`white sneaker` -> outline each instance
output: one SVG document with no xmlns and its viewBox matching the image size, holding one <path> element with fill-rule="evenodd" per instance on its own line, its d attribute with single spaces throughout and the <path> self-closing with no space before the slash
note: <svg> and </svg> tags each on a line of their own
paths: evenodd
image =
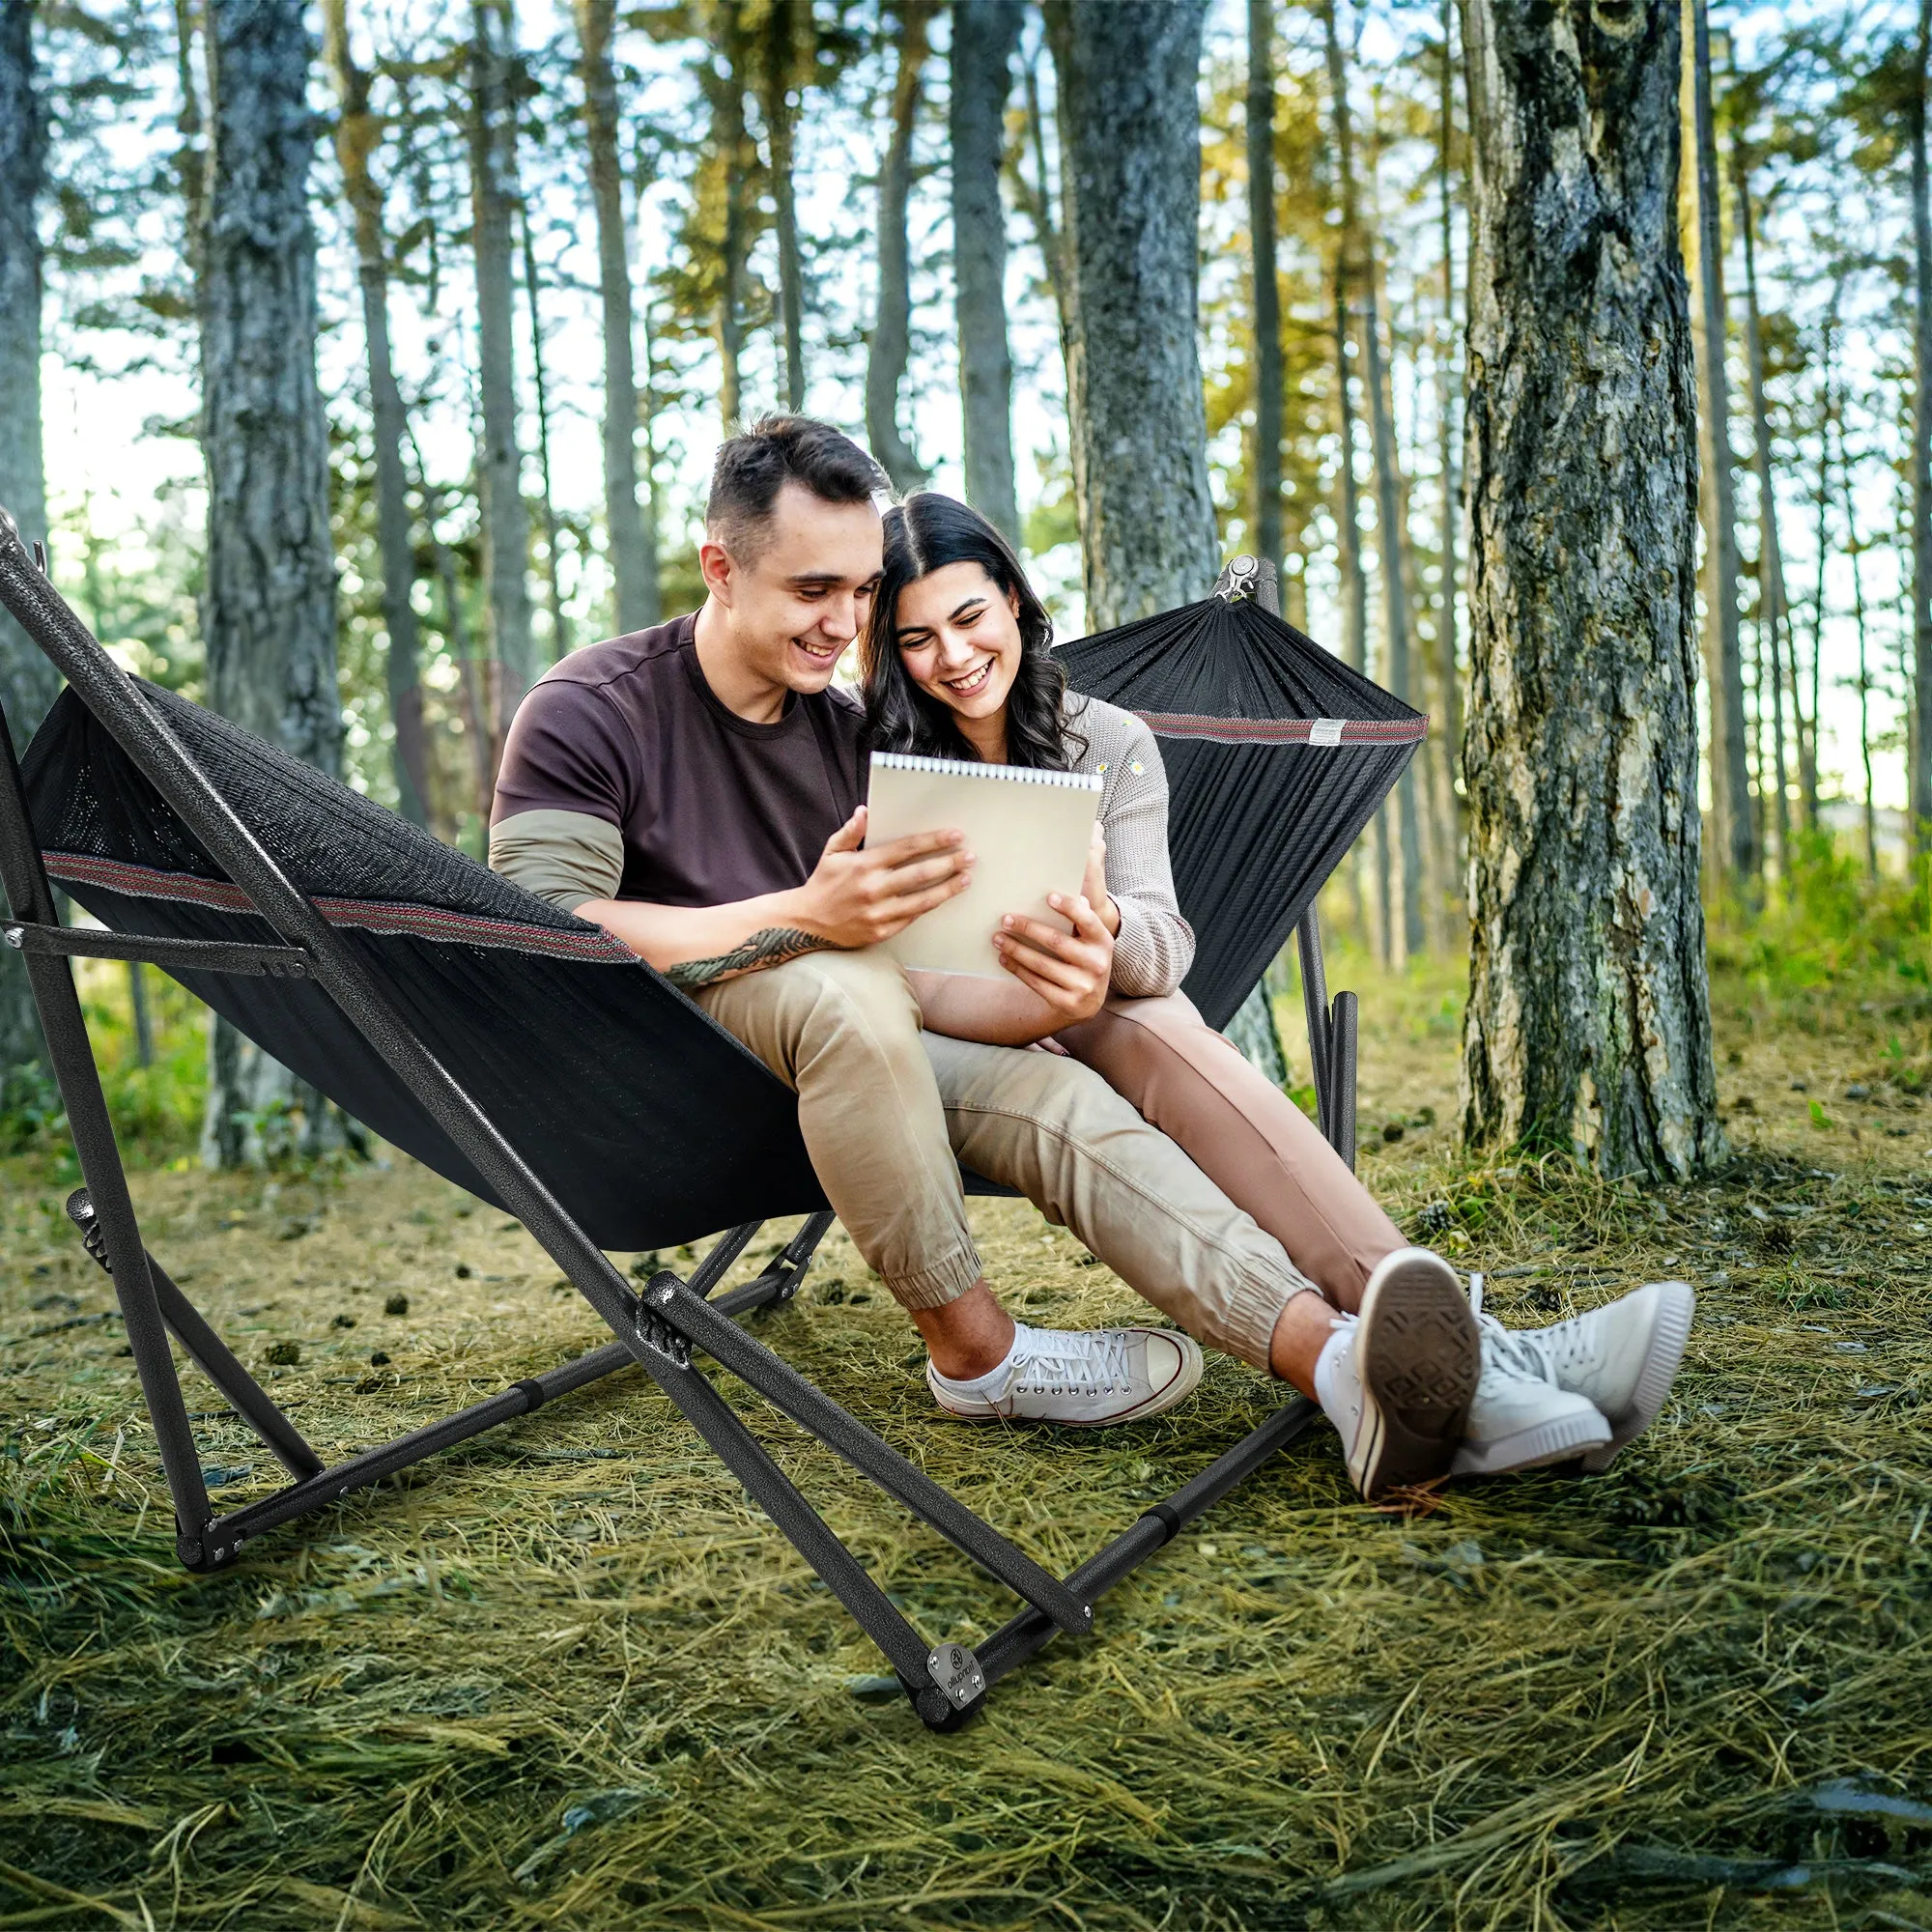
<svg viewBox="0 0 1932 1932">
<path fill-rule="evenodd" d="M 1479 1374 L 1478 1339 L 1475 1319 L 1453 1269 L 1431 1251 L 1410 1248 L 1385 1256 L 1373 1271 L 1346 1343 L 1338 1350 L 1323 1407 L 1342 1438 L 1349 1472 L 1363 1499 L 1376 1500 L 1391 1490 L 1432 1483 L 1448 1474 Z"/>
<path fill-rule="evenodd" d="M 1454 1457 L 1453 1473 L 1486 1475 L 1531 1468 L 1572 1459 L 1610 1443 L 1611 1426 L 1587 1398 L 1559 1385 L 1548 1354 L 1526 1332 L 1508 1330 L 1486 1313 L 1476 1317 L 1480 1328 L 1482 1370 L 1462 1440 Z"/>
<path fill-rule="evenodd" d="M 1092 1331 L 1038 1330 L 1017 1322 L 1014 1348 L 1007 1362 L 1007 1379 L 995 1392 L 973 1396 L 940 1377 L 928 1359 L 925 1377 L 934 1399 L 947 1413 L 961 1419 L 1043 1421 L 1070 1427 L 1101 1427 L 1151 1417 L 1177 1406 L 1194 1390 L 1203 1373 L 1203 1354 L 1194 1340 L 1174 1330 L 1134 1326 Z"/>
<path fill-rule="evenodd" d="M 1687 1282 L 1670 1281 L 1646 1285 L 1595 1311 L 1550 1326 L 1518 1332 L 1517 1341 L 1535 1352 L 1558 1387 L 1587 1399 L 1602 1413 L 1611 1432 L 1607 1441 L 1585 1454 L 1582 1466 L 1591 1473 L 1606 1469 L 1624 1446 L 1653 1423 L 1668 1395 L 1688 1343 L 1694 1310 L 1695 1293 Z"/>
</svg>

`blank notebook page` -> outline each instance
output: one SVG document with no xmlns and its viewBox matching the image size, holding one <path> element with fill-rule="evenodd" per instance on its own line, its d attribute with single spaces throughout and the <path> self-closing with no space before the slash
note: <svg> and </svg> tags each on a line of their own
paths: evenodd
<svg viewBox="0 0 1932 1932">
<path fill-rule="evenodd" d="M 870 849 L 916 833 L 957 828 L 977 861 L 969 890 L 923 915 L 885 947 L 908 968 L 1009 980 L 991 942 L 1005 914 L 1028 915 L 1070 932 L 1070 922 L 1050 911 L 1048 894 L 1077 895 L 1082 882 L 1104 782 L 1100 776 L 960 762 L 893 753 L 871 754 L 867 847 Z"/>
</svg>

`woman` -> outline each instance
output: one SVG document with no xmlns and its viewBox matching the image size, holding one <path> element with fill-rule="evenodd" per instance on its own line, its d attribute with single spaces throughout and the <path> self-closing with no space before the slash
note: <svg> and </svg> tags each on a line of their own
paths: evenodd
<svg viewBox="0 0 1932 1932">
<path fill-rule="evenodd" d="M 1189 1154 L 1230 1199 L 1279 1241 L 1296 1266 L 1336 1309 L 1354 1313 L 1377 1262 L 1405 1244 L 1398 1229 L 1299 1108 L 1204 1021 L 1179 987 L 1193 961 L 1194 936 L 1178 908 L 1167 847 L 1167 782 L 1153 735 L 1133 713 L 1070 692 L 1050 653 L 1052 622 L 1004 538 L 964 503 L 923 492 L 885 516 L 884 568 L 860 650 L 872 745 L 882 751 L 1098 774 L 1104 782 L 1098 825 L 1080 901 L 1052 900 L 1076 929 L 1047 952 L 1027 943 L 1028 921 L 1008 918 L 995 940 L 1013 983 L 924 973 L 911 975 L 928 1028 L 957 1037 L 1062 1051 L 1087 1064 Z M 1457 1467 L 1466 1473 L 1524 1467 L 1597 1448 L 1611 1432 L 1582 1396 L 1562 1390 L 1552 1363 L 1520 1355 L 1520 1344 L 1486 1318 L 1485 1378 Z M 1636 1398 L 1636 1375 L 1620 1373 L 1614 1418 L 1617 1447 L 1654 1416 L 1662 1392 Z M 1649 1304 L 1629 1296 L 1635 1359 L 1663 1361 L 1650 1338 Z"/>
<path fill-rule="evenodd" d="M 969 506 L 936 493 L 921 493 L 886 515 L 884 571 L 860 650 L 872 744 L 877 750 L 1096 774 L 1105 783 L 1084 892 L 1110 942 L 1081 968 L 1062 967 L 1004 933 L 995 937 L 1014 984 L 925 973 L 912 975 L 928 1027 L 951 1036 L 1007 1044 L 1043 1043 L 1087 1063 L 1191 1155 L 1226 1194 L 1281 1242 L 1300 1269 L 1340 1308 L 1352 1312 L 1378 1260 L 1406 1243 L 1398 1230 L 1299 1109 L 1202 1019 L 1179 986 L 1193 962 L 1194 935 L 1178 908 L 1167 846 L 1168 791 L 1154 736 L 1132 712 L 1069 692 L 1051 651 L 1052 622 L 1004 538 Z"/>
</svg>

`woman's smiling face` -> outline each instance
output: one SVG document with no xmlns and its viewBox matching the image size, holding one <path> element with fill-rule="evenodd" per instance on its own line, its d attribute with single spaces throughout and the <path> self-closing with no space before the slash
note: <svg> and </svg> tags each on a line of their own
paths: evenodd
<svg viewBox="0 0 1932 1932">
<path fill-rule="evenodd" d="M 990 720 L 1002 715 L 1020 664 L 1023 646 L 1017 616 L 1017 604 L 978 562 L 964 561 L 945 566 L 906 585 L 898 597 L 894 638 L 906 672 L 923 693 L 968 720 Z"/>
</svg>

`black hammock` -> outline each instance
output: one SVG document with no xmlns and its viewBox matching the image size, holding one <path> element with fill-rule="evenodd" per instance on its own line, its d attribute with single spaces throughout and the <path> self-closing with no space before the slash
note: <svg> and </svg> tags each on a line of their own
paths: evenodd
<svg viewBox="0 0 1932 1932">
<path fill-rule="evenodd" d="M 1064 645 L 1057 652 L 1073 689 L 1136 712 L 1159 739 L 1171 789 L 1169 840 L 1179 902 L 1198 937 L 1197 958 L 1184 989 L 1211 1027 L 1224 1027 L 1280 951 L 1316 894 L 1400 778 L 1425 733 L 1427 720 L 1262 606 L 1271 592 L 1251 558 L 1236 558 L 1223 579 L 1228 593 Z"/>
</svg>

